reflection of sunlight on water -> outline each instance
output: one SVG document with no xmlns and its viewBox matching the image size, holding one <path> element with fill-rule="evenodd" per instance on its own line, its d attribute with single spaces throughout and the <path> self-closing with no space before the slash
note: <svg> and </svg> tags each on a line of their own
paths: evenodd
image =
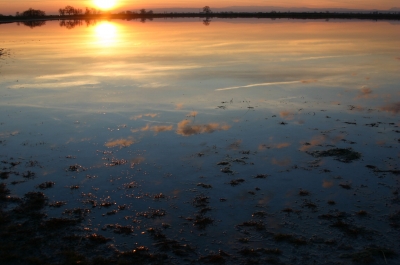
<svg viewBox="0 0 400 265">
<path fill-rule="evenodd" d="M 95 27 L 95 31 L 97 39 L 97 43 L 100 45 L 105 46 L 111 46 L 115 44 L 117 39 L 117 28 L 113 23 L 107 22 L 102 22 L 102 23 L 98 25 Z"/>
</svg>

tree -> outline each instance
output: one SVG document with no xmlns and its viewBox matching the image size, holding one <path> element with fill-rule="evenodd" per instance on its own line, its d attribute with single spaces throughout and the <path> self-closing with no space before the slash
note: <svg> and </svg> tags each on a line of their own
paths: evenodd
<svg viewBox="0 0 400 265">
<path fill-rule="evenodd" d="M 71 15 L 79 15 L 83 14 L 83 13 L 82 9 L 78 9 L 68 5 L 64 8 L 63 9 L 61 8 L 58 10 L 60 15 L 63 16 L 66 14 Z M 87 7 L 86 10 L 85 14 L 88 14 L 89 9 Z"/>
<path fill-rule="evenodd" d="M 146 14 L 146 9 L 140 9 L 140 14 Z"/>
<path fill-rule="evenodd" d="M 212 13 L 211 8 L 208 6 L 204 6 L 203 8 L 203 12 L 207 14 L 208 14 Z"/>
<path fill-rule="evenodd" d="M 22 16 L 29 17 L 36 17 L 45 16 L 45 12 L 41 10 L 37 10 L 30 8 L 29 9 L 23 12 L 22 15 Z"/>
</svg>

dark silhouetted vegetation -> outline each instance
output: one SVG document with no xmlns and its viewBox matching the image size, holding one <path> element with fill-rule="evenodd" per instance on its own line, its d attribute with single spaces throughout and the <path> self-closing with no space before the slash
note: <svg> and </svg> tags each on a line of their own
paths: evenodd
<svg viewBox="0 0 400 265">
<path fill-rule="evenodd" d="M 21 23 L 24 23 L 22 24 L 31 28 L 40 27 L 46 24 L 46 21 L 41 20 L 39 21 L 35 20 L 37 21 L 25 21 Z"/>
<path fill-rule="evenodd" d="M 30 8 L 29 9 L 21 13 L 21 16 L 26 17 L 42 17 L 46 16 L 45 12 L 41 10 L 37 10 Z"/>
<path fill-rule="evenodd" d="M 141 15 L 153 15 L 154 14 L 152 10 L 146 11 L 146 9 L 141 9 L 140 12 Z"/>
<path fill-rule="evenodd" d="M 204 6 L 203 8 L 203 12 L 206 14 L 211 14 L 212 12 L 210 7 L 208 6 Z"/>
<path fill-rule="evenodd" d="M 64 27 L 68 29 L 72 29 L 78 26 L 81 26 L 85 24 L 82 22 L 85 22 L 86 26 L 92 26 L 97 24 L 97 21 L 95 20 L 87 19 L 81 20 L 83 19 L 73 19 L 69 20 L 62 20 L 59 22 L 59 26 L 62 27 Z"/>
<path fill-rule="evenodd" d="M 58 11 L 61 16 L 68 15 L 82 15 L 83 13 L 82 9 L 78 9 L 68 5 L 64 8 L 60 8 Z"/>
</svg>

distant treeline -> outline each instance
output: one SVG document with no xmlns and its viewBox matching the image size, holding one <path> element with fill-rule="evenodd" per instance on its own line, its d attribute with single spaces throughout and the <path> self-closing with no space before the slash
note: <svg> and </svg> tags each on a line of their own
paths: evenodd
<svg viewBox="0 0 400 265">
<path fill-rule="evenodd" d="M 46 15 L 46 13 L 45 12 L 41 10 L 37 10 L 30 8 L 28 10 L 24 11 L 21 14 L 20 12 L 16 12 L 16 16 L 31 17 L 45 17 Z"/>
<path fill-rule="evenodd" d="M 252 12 L 213 12 L 206 10 L 202 12 L 196 13 L 155 13 L 151 10 L 147 11 L 144 9 L 139 10 L 139 12 L 131 11 L 124 11 L 117 14 L 105 13 L 101 13 L 99 10 L 86 8 L 85 10 L 75 8 L 71 6 L 67 6 L 64 8 L 59 8 L 59 15 L 46 15 L 44 11 L 36 10 L 31 8 L 21 13 L 17 12 L 15 16 L 1 16 L 0 21 L 20 21 L 39 18 L 44 20 L 49 19 L 91 19 L 95 18 L 124 19 L 134 19 L 167 18 L 194 18 L 198 17 L 203 18 L 252 18 L 291 19 L 357 19 L 380 20 L 400 20 L 400 12 L 392 13 L 382 13 L 378 12 L 364 13 L 346 13 L 324 12 Z"/>
</svg>

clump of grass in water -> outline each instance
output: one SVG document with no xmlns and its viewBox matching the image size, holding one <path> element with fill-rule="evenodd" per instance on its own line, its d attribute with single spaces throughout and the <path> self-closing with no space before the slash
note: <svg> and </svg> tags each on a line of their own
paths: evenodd
<svg viewBox="0 0 400 265">
<path fill-rule="evenodd" d="M 257 230 L 259 231 L 264 230 L 265 230 L 265 224 L 261 221 L 255 222 L 257 221 L 247 221 L 245 222 L 244 222 L 238 225 L 240 227 L 253 227 Z"/>
<path fill-rule="evenodd" d="M 306 196 L 310 195 L 310 192 L 306 190 L 300 190 L 299 193 L 300 196 Z"/>
<path fill-rule="evenodd" d="M 244 182 L 246 180 L 242 179 L 234 179 L 236 180 L 232 180 L 228 183 L 232 186 L 236 186 L 239 185 L 239 184 Z"/>
<path fill-rule="evenodd" d="M 297 245 L 303 245 L 307 244 L 307 240 L 306 240 L 302 238 L 298 238 L 291 234 L 288 234 L 278 233 L 274 235 L 274 240 L 278 242 L 284 241 Z"/>
<path fill-rule="evenodd" d="M 46 182 L 39 184 L 37 187 L 41 189 L 47 189 L 52 187 L 56 184 L 53 182 Z"/>
<path fill-rule="evenodd" d="M 7 196 L 10 192 L 9 188 L 8 190 L 5 183 L 1 183 L 0 186 L 0 201 L 5 200 L 6 200 Z"/>
<path fill-rule="evenodd" d="M 366 264 L 375 263 L 377 257 L 385 260 L 386 264 L 388 264 L 386 260 L 386 258 L 392 258 L 397 256 L 397 255 L 393 250 L 383 247 L 372 246 L 370 247 L 366 247 L 361 251 L 349 254 L 345 254 L 341 255 L 341 258 L 350 259 L 354 262 Z"/>
<path fill-rule="evenodd" d="M 344 149 L 342 148 L 333 148 L 335 149 L 331 149 L 323 151 L 307 151 L 306 153 L 313 156 L 314 157 L 335 157 L 335 159 L 341 162 L 348 163 L 353 162 L 351 161 L 357 160 L 361 158 L 361 153 L 355 151 L 351 148 Z"/>
</svg>

